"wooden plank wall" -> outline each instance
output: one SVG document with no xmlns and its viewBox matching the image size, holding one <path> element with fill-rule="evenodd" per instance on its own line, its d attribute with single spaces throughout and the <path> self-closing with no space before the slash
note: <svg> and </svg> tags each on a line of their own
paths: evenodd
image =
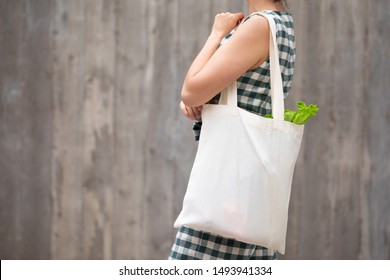
<svg viewBox="0 0 390 280">
<path fill-rule="evenodd" d="M 192 136 L 191 123 L 182 116 L 179 109 L 180 91 L 186 70 L 204 43 L 212 25 L 215 14 L 226 11 L 247 13 L 245 1 L 137 0 L 33 0 L 0 0 L 0 259 L 166 259 L 176 232 L 172 225 L 180 210 L 197 145 Z M 289 259 L 390 259 L 390 164 L 388 158 L 390 141 L 389 57 L 390 2 L 386 0 L 367 1 L 363 0 L 293 0 L 290 5 L 295 18 L 298 57 L 293 88 L 285 106 L 292 108 L 297 100 L 317 103 L 321 114 L 307 125 L 300 155 L 296 167 L 291 200 L 286 255 L 279 257 Z"/>
<path fill-rule="evenodd" d="M 385 108 L 389 105 L 388 90 L 389 54 L 385 47 L 390 41 L 390 36 L 386 30 L 390 27 L 390 1 L 326 1 L 293 1 L 296 15 L 296 24 L 298 56 L 296 78 L 292 94 L 293 98 L 309 100 L 320 105 L 321 111 L 319 117 L 306 127 L 305 135 L 295 177 L 291 203 L 290 223 L 288 238 L 287 258 L 356 259 L 390 259 L 390 165 L 386 155 L 389 151 L 390 136 L 389 127 L 389 111 Z"/>
</svg>

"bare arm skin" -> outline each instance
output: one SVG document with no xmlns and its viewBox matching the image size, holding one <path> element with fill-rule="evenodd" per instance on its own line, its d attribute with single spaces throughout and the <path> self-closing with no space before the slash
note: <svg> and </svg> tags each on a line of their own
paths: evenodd
<svg viewBox="0 0 390 280">
<path fill-rule="evenodd" d="M 254 17 L 239 26 L 231 38 L 218 48 L 220 41 L 237 25 L 237 21 L 243 18 L 243 13 L 234 14 L 228 13 L 223 13 L 216 16 L 212 31 L 204 46 L 190 67 L 184 81 L 181 94 L 184 107 L 188 107 L 194 109 L 206 103 L 235 80 L 254 67 L 264 62 L 268 58 L 269 28 L 267 20 L 263 17 Z"/>
</svg>

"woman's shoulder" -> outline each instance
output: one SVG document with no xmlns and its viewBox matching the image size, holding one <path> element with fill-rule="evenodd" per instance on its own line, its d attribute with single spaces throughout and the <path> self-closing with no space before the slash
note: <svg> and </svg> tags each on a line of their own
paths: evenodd
<svg viewBox="0 0 390 280">
<path fill-rule="evenodd" d="M 265 10 L 261 12 L 255 12 L 251 14 L 244 20 L 242 26 L 246 22 L 250 23 L 248 22 L 254 21 L 259 18 L 265 19 L 266 18 L 262 15 L 264 14 L 271 15 L 274 20 L 276 27 L 277 33 L 277 37 L 279 37 L 282 33 L 283 37 L 289 37 L 289 41 L 290 40 L 294 41 L 294 20 L 292 15 L 289 11 L 285 11 Z"/>
<path fill-rule="evenodd" d="M 220 44 L 221 45 L 223 45 L 226 41 L 232 37 L 232 35 L 235 35 L 235 37 L 239 36 L 240 37 L 242 36 L 248 38 L 259 38 L 263 32 L 263 34 L 269 32 L 269 26 L 266 18 L 262 17 L 253 18 L 251 21 L 247 21 L 248 18 L 249 20 L 249 16 L 253 16 L 255 14 L 251 14 L 246 18 L 235 28 L 228 34 L 224 37 Z"/>
<path fill-rule="evenodd" d="M 243 22 L 253 18 L 264 17 L 263 14 L 270 15 L 274 18 L 276 23 L 280 23 L 290 25 L 292 26 L 293 21 L 293 17 L 291 13 L 287 11 L 269 10 L 263 10 L 265 11 L 261 11 L 255 12 L 249 15 L 245 18 Z"/>
<path fill-rule="evenodd" d="M 269 26 L 268 22 L 266 18 L 262 16 L 254 17 L 255 13 L 254 13 L 245 18 L 244 20 L 238 27 L 238 29 L 243 29 L 247 32 L 251 34 L 258 32 L 267 31 L 268 31 Z"/>
</svg>

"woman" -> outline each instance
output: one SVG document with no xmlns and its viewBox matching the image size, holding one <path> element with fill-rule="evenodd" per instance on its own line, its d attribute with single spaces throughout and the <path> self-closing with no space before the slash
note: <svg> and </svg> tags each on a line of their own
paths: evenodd
<svg viewBox="0 0 390 280">
<path fill-rule="evenodd" d="M 219 93 L 237 79 L 238 106 L 260 116 L 271 113 L 270 85 L 269 80 L 270 75 L 269 52 L 269 42 L 270 30 L 268 20 L 258 13 L 262 11 L 274 17 L 277 31 L 277 42 L 279 50 L 279 60 L 282 74 L 284 90 L 284 97 L 286 98 L 290 90 L 295 59 L 295 44 L 292 15 L 286 11 L 286 3 L 281 0 L 247 0 L 250 15 L 245 18 L 243 13 L 223 13 L 217 15 L 211 32 L 204 46 L 192 64 L 186 76 L 181 93 L 182 99 L 180 106 L 182 111 L 187 118 L 195 120 L 194 129 L 196 140 L 200 137 L 202 105 L 206 103 L 218 103 L 220 94 Z M 180 227 L 170 254 L 169 259 L 276 259 L 276 251 L 257 245 L 242 242 L 207 232 L 199 231 L 186 227 Z"/>
</svg>

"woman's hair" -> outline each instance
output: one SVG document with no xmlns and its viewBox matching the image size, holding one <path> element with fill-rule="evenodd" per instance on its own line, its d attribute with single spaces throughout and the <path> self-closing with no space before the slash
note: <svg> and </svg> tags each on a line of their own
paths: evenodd
<svg viewBox="0 0 390 280">
<path fill-rule="evenodd" d="M 288 0 L 274 0 L 275 4 L 277 2 L 281 2 L 282 5 L 286 8 L 288 8 L 287 1 Z"/>
</svg>

